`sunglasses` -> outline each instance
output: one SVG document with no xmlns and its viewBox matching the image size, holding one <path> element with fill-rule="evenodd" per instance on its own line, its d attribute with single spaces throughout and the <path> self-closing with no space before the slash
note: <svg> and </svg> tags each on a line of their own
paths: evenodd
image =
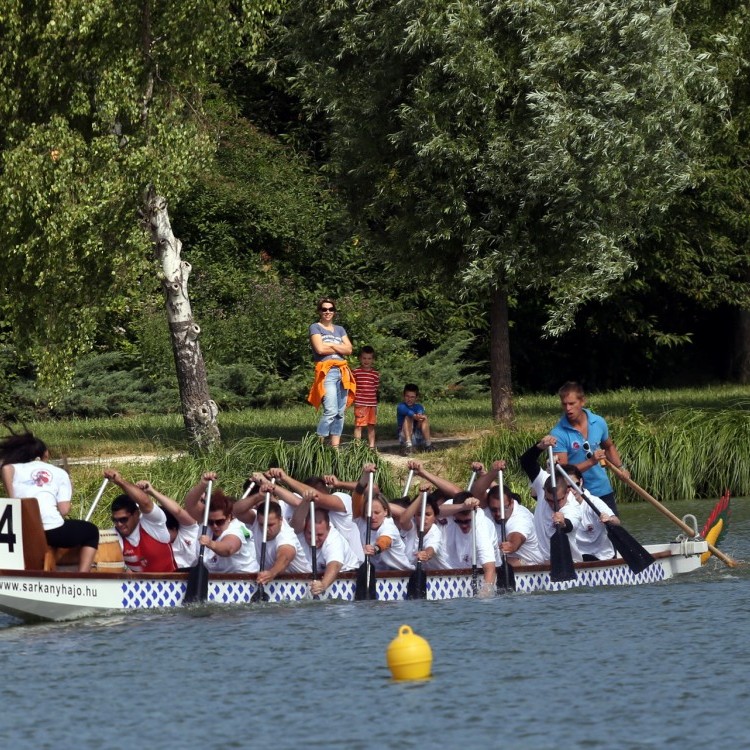
<svg viewBox="0 0 750 750">
<path fill-rule="evenodd" d="M 591 447 L 588 441 L 584 441 L 582 445 L 583 448 L 586 453 L 586 457 L 587 459 L 591 459 L 593 457 L 593 453 L 591 449 Z"/>
<path fill-rule="evenodd" d="M 208 519 L 207 524 L 211 526 L 219 526 L 223 525 L 227 522 L 228 518 L 224 517 L 225 518 L 213 519 Z"/>
<path fill-rule="evenodd" d="M 129 514 L 125 516 L 116 517 L 112 516 L 111 519 L 114 525 L 122 525 L 127 523 L 132 514 Z"/>
<path fill-rule="evenodd" d="M 334 307 L 323 307 L 319 308 L 319 311 L 323 313 L 330 312 L 336 312 L 336 308 Z"/>
<path fill-rule="evenodd" d="M 460 526 L 467 526 L 471 524 L 471 519 L 454 519 L 456 524 Z"/>
</svg>

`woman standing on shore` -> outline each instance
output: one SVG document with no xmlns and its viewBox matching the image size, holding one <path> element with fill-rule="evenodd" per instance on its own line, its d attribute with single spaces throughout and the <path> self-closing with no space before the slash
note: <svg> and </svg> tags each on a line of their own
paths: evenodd
<svg viewBox="0 0 750 750">
<path fill-rule="evenodd" d="M 322 440 L 329 436 L 331 447 L 338 447 L 343 430 L 345 410 L 353 402 L 355 390 L 354 380 L 346 358 L 352 351 L 352 346 L 345 329 L 333 322 L 336 311 L 335 302 L 329 298 L 323 298 L 318 303 L 319 321 L 311 325 L 309 329 L 310 342 L 314 353 L 315 369 L 314 381 L 307 399 L 316 409 L 323 405 L 323 413 L 317 427 L 317 434 Z"/>
<path fill-rule="evenodd" d="M 99 531 L 96 525 L 87 521 L 64 518 L 71 510 L 72 485 L 69 476 L 64 470 L 47 462 L 50 455 L 45 443 L 29 432 L 13 434 L 0 441 L 0 463 L 3 483 L 9 498 L 37 498 L 43 527 L 48 544 L 52 547 L 80 547 L 79 572 L 90 572 L 99 542 Z"/>
</svg>

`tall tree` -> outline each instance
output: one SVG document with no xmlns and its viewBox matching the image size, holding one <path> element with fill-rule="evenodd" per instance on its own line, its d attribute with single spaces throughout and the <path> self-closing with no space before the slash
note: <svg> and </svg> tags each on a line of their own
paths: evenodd
<svg viewBox="0 0 750 750">
<path fill-rule="evenodd" d="M 576 310 L 587 300 L 605 297 L 637 264 L 632 252 L 644 230 L 658 226 L 675 195 L 695 181 L 694 165 L 703 143 L 701 127 L 704 105 L 721 106 L 723 93 L 709 62 L 692 52 L 685 36 L 674 26 L 672 9 L 652 0 L 572 0 L 563 4 L 535 0 L 403 0 L 397 4 L 363 0 L 304 0 L 285 16 L 271 70 L 278 66 L 313 113 L 328 122 L 331 161 L 355 213 L 365 225 L 390 243 L 404 270 L 418 282 L 419 269 L 440 269 L 455 291 L 487 300 L 491 316 L 493 415 L 507 424 L 513 421 L 508 342 L 508 300 L 527 289 L 548 306 L 548 330 L 554 334 L 570 328 Z"/>
<path fill-rule="evenodd" d="M 38 365 L 40 383 L 58 394 L 69 381 L 75 359 L 90 348 L 97 328 L 112 310 L 123 311 L 139 294 L 138 278 L 149 272 L 147 257 L 148 240 L 136 217 L 141 195 L 148 183 L 176 202 L 214 150 L 215 140 L 203 117 L 205 97 L 210 96 L 216 72 L 229 64 L 256 51 L 266 16 L 279 5 L 275 0 L 222 0 L 209 4 L 194 0 L 70 0 L 66 2 L 7 0 L 0 15 L 0 237 L 4 258 L 0 290 L 0 325 L 11 331 L 16 346 L 32 355 Z"/>
</svg>

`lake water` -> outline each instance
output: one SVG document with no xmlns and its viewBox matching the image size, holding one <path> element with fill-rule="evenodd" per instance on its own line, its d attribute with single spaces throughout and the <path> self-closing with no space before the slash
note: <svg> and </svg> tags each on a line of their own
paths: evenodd
<svg viewBox="0 0 750 750">
<path fill-rule="evenodd" d="M 0 748 L 67 749 L 82 748 L 290 748 L 421 748 L 598 748 L 745 747 L 748 740 L 750 646 L 748 642 L 749 565 L 730 570 L 715 559 L 700 572 L 661 584 L 528 595 L 510 594 L 487 600 L 387 603 L 314 603 L 119 615 L 62 624 L 23 625 L 0 614 L 0 659 L 2 664 Z M 386 648 L 404 623 L 430 641 L 434 656 L 433 679 L 420 683 L 392 682 L 385 660 Z M 679 531 L 648 505 L 622 506 L 623 524 L 642 541 L 665 541 Z M 721 549 L 737 559 L 750 561 L 750 502 L 735 498 L 731 526 Z M 702 525 L 711 503 L 671 504 L 676 515 L 694 511 Z"/>
</svg>

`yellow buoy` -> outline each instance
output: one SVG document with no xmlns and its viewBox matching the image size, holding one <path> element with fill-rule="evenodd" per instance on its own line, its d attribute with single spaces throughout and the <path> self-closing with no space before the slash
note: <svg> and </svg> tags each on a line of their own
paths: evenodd
<svg viewBox="0 0 750 750">
<path fill-rule="evenodd" d="M 399 629 L 399 635 L 389 643 L 387 651 L 387 663 L 394 679 L 399 680 L 422 680 L 430 677 L 432 661 L 432 652 L 429 643 L 423 638 L 414 634 L 410 626 L 402 625 Z"/>
</svg>

